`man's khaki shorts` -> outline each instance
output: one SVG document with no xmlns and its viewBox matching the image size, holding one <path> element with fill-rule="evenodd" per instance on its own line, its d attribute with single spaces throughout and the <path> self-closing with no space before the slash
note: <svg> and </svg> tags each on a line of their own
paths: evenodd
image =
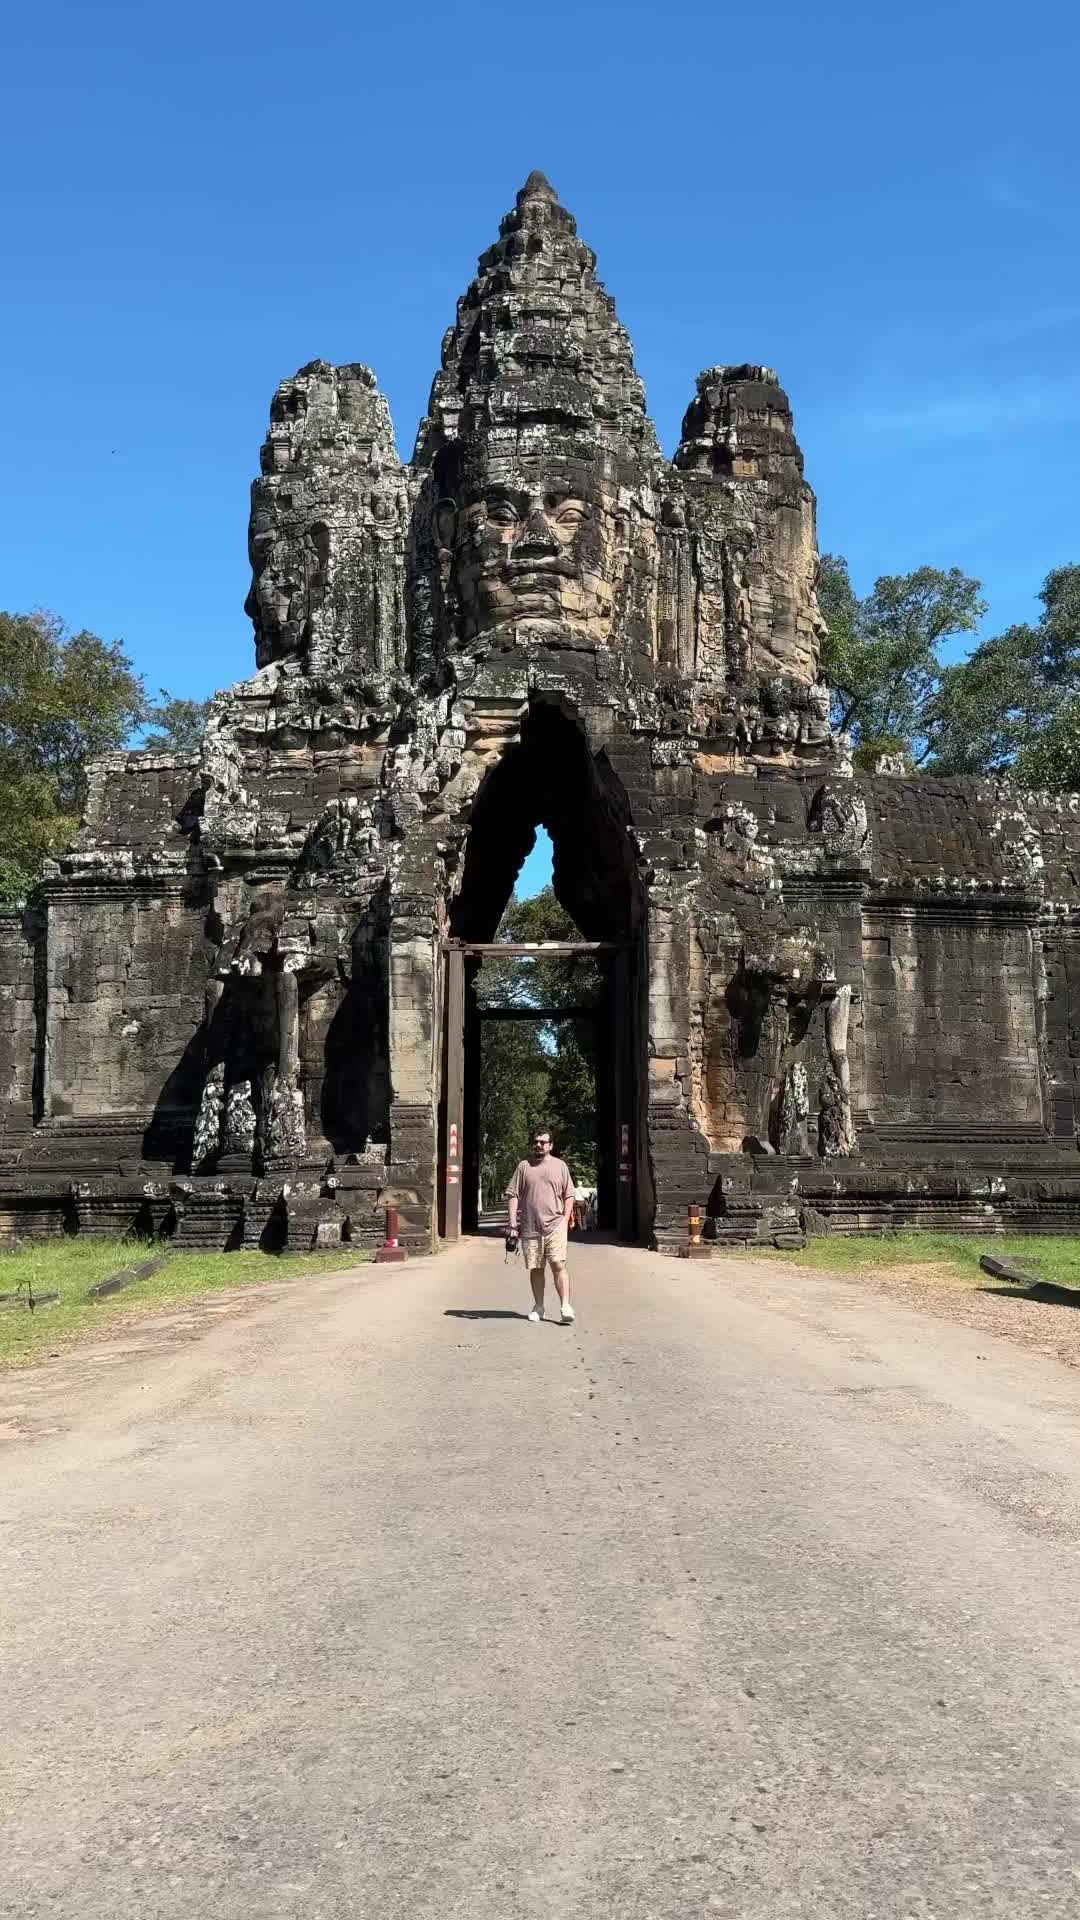
<svg viewBox="0 0 1080 1920">
<path fill-rule="evenodd" d="M 567 1228 L 565 1222 L 541 1236 L 523 1236 L 520 1243 L 525 1264 L 530 1271 L 542 1270 L 548 1261 L 553 1267 L 564 1265 L 567 1257 Z"/>
</svg>

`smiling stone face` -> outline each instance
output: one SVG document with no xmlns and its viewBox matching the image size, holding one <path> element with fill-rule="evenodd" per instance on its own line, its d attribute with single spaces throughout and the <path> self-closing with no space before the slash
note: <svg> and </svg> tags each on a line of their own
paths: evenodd
<svg viewBox="0 0 1080 1920">
<path fill-rule="evenodd" d="M 550 630 L 567 628 L 600 642 L 610 638 L 614 594 L 615 524 L 591 480 L 581 473 L 517 471 L 508 478 L 488 477 L 466 492 L 463 505 L 444 499 L 439 508 L 440 537 L 447 555 L 451 593 L 460 640 L 520 624 Z"/>
</svg>

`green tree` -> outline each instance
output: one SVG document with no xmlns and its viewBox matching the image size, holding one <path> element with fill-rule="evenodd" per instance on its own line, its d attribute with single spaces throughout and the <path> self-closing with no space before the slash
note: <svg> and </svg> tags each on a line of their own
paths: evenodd
<svg viewBox="0 0 1080 1920">
<path fill-rule="evenodd" d="M 1074 693 L 1062 702 L 1038 734 L 1020 750 L 1010 770 L 1011 782 L 1018 787 L 1059 792 L 1080 790 L 1080 693 Z"/>
<path fill-rule="evenodd" d="M 596 1179 L 596 1082 L 591 1020 L 549 1019 L 483 1022 L 480 1131 L 481 1175 L 485 1201 L 496 1204 L 537 1123 L 551 1124 L 559 1153 L 588 1184 Z M 485 958 L 478 986 L 479 1004 L 492 1008 L 556 1008 L 589 1005 L 602 992 L 602 974 L 595 959 L 587 955 L 553 955 L 549 957 Z M 527 900 L 510 899 L 496 937 L 507 944 L 579 940 L 581 934 L 549 888 Z"/>
<path fill-rule="evenodd" d="M 864 601 L 855 595 L 844 559 L 824 556 L 819 597 L 828 627 L 822 667 L 833 688 L 833 723 L 856 735 L 856 764 L 864 764 L 882 747 L 905 750 L 914 765 L 946 774 L 997 774 L 1022 784 L 1057 789 L 1080 789 L 1080 564 L 1052 569 L 1041 588 L 1042 613 L 1035 624 L 1019 623 L 982 641 L 962 660 L 945 664 L 938 657 L 942 641 L 972 630 L 985 609 L 975 582 L 954 569 L 946 573 L 925 567 L 905 576 L 882 576 Z"/>
<path fill-rule="evenodd" d="M 86 763 L 89 757 L 122 746 L 132 730 L 147 721 L 149 709 L 142 681 L 118 642 L 107 643 L 85 629 L 71 634 L 54 614 L 36 612 L 29 614 L 0 613 L 0 889 L 7 900 L 21 897 L 36 883 L 43 859 L 71 842 L 86 795 Z"/>
<path fill-rule="evenodd" d="M 979 644 L 966 659 L 943 669 L 937 693 L 928 705 L 925 722 L 934 768 L 951 773 L 999 772 L 1026 784 L 1059 788 L 1080 785 L 1080 766 L 1074 756 L 1075 716 L 1069 711 L 1080 690 L 1080 565 L 1053 569 L 1039 593 L 1044 608 L 1036 624 L 1017 624 Z"/>
<path fill-rule="evenodd" d="M 549 1120 L 556 1133 L 557 1150 L 570 1166 L 576 1177 L 587 1185 L 595 1185 L 598 1147 L 596 1069 L 592 1023 L 584 1020 L 565 1020 L 555 1026 L 555 1050 L 551 1065 L 548 1092 Z"/>
<path fill-rule="evenodd" d="M 498 1207 L 514 1167 L 526 1151 L 535 1126 L 549 1122 L 547 1109 L 552 1057 L 544 1042 L 539 1022 L 490 1020 L 482 1023 L 479 1133 L 481 1187 L 485 1206 Z"/>
<path fill-rule="evenodd" d="M 1005 772 L 1048 717 L 1047 692 L 1039 668 L 1038 629 L 1018 624 L 980 643 L 965 660 L 942 667 L 937 687 L 923 709 L 922 724 L 933 770 L 954 775 Z"/>
<path fill-rule="evenodd" d="M 553 955 L 549 958 L 489 959 L 484 963 L 482 994 L 488 1005 L 572 1006 L 590 1003 L 600 988 L 600 971 L 595 959 L 588 955 Z M 496 939 L 507 944 L 580 941 L 580 931 L 560 903 L 550 885 L 537 894 L 521 901 L 513 894 L 500 921 Z"/>
<path fill-rule="evenodd" d="M 854 735 L 863 759 L 880 748 L 905 749 L 918 764 L 933 752 L 926 730 L 926 718 L 943 672 L 938 650 L 944 640 L 974 630 L 985 609 L 978 583 L 955 568 L 946 571 L 923 566 L 906 575 L 878 577 L 871 594 L 862 600 L 854 594 L 845 558 L 826 554 L 822 559 L 818 597 L 828 630 L 822 657 L 823 672 L 833 691 L 833 725 Z"/>
<path fill-rule="evenodd" d="M 150 727 L 145 739 L 145 746 L 161 751 L 181 755 L 193 755 L 199 750 L 212 704 L 211 698 L 201 701 L 170 695 L 166 689 L 161 689 L 159 702 L 150 709 Z"/>
</svg>

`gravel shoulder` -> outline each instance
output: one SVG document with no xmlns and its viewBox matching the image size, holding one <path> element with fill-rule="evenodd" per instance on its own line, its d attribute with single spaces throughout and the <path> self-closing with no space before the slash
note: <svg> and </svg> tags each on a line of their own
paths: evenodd
<svg viewBox="0 0 1080 1920">
<path fill-rule="evenodd" d="M 960 1279 L 946 1267 L 927 1263 L 868 1265 L 857 1274 L 829 1274 L 821 1269 L 755 1258 L 754 1263 L 773 1272 L 797 1274 L 808 1286 L 823 1280 L 832 1286 L 844 1286 L 976 1331 L 1001 1337 L 1073 1368 L 1080 1368 L 1080 1291 L 1074 1301 L 1040 1299 L 987 1277 L 981 1285 Z"/>
</svg>

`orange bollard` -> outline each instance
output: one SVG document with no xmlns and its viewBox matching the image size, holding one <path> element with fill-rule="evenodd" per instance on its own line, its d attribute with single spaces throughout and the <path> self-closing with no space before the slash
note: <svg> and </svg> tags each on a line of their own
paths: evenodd
<svg viewBox="0 0 1080 1920">
<path fill-rule="evenodd" d="M 387 1205 L 385 1212 L 385 1236 L 384 1245 L 375 1251 L 375 1263 L 393 1263 L 405 1261 L 407 1257 L 407 1251 L 400 1247 L 398 1237 L 399 1226 L 397 1206 Z"/>
</svg>

